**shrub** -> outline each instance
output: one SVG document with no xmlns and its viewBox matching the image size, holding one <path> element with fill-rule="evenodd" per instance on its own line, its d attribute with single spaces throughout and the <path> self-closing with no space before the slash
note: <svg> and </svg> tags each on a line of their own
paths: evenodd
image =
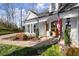
<svg viewBox="0 0 79 59">
<path fill-rule="evenodd" d="M 29 37 L 25 34 L 23 33 L 19 33 L 16 35 L 16 39 L 23 40 L 27 40 L 28 38 Z"/>
<path fill-rule="evenodd" d="M 58 45 L 53 45 L 53 46 L 49 48 L 44 52 L 40 55 L 44 56 L 62 56 L 64 54 L 62 54 L 60 49 Z"/>
<path fill-rule="evenodd" d="M 23 40 L 27 40 L 28 38 L 28 37 L 25 33 L 23 36 Z"/>
<path fill-rule="evenodd" d="M 69 30 L 65 29 L 64 34 L 64 40 L 66 45 L 70 44 L 70 39 L 69 34 Z"/>
</svg>

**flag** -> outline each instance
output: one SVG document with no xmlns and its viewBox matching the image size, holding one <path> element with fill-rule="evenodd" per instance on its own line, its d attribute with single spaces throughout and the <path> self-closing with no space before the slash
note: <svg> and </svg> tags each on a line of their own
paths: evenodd
<svg viewBox="0 0 79 59">
<path fill-rule="evenodd" d="M 57 28 L 60 35 L 62 28 L 62 19 L 59 17 L 58 16 L 57 23 Z"/>
</svg>

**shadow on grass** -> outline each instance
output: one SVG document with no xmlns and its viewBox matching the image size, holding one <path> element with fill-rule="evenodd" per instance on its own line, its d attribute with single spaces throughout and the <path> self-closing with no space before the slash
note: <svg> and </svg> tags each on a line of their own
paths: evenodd
<svg viewBox="0 0 79 59">
<path fill-rule="evenodd" d="M 36 47 L 34 48 L 44 46 L 42 47 L 46 46 L 44 47 L 54 45 L 58 43 L 59 41 L 59 39 L 54 38 L 56 39 L 52 38 L 51 40 L 47 40 L 40 42 L 32 47 Z"/>
<path fill-rule="evenodd" d="M 27 47 L 20 49 L 15 51 L 10 54 L 6 55 L 9 56 L 27 56 L 38 55 L 36 51 L 36 49 Z"/>
<path fill-rule="evenodd" d="M 44 46 L 37 48 L 26 47 L 15 51 L 7 55 L 8 56 L 35 56 L 39 55 L 50 47 L 51 47 L 51 45 L 49 46 Z M 40 52 L 41 53 L 38 52 L 39 50 Z"/>
</svg>

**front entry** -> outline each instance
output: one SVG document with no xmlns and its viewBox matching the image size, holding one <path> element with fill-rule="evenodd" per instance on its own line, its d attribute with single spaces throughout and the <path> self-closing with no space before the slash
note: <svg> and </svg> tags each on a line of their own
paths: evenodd
<svg viewBox="0 0 79 59">
<path fill-rule="evenodd" d="M 57 26 L 57 21 L 55 21 L 48 23 L 46 21 L 46 28 L 47 36 L 57 36 L 58 35 Z"/>
<path fill-rule="evenodd" d="M 57 29 L 57 21 L 53 21 L 52 23 L 51 21 L 51 34 L 52 36 L 56 36 L 60 34 L 59 33 Z"/>
</svg>

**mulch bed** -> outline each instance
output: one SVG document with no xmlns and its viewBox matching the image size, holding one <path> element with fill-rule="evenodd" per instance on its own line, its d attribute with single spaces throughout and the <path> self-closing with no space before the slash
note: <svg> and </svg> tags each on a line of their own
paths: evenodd
<svg viewBox="0 0 79 59">
<path fill-rule="evenodd" d="M 28 36 L 24 36 L 24 33 L 18 33 L 14 36 L 8 37 L 9 38 L 4 38 L 4 40 L 8 40 L 15 41 L 37 41 L 39 39 L 36 37 Z"/>
<path fill-rule="evenodd" d="M 70 46 L 69 48 L 69 46 L 65 46 L 64 41 L 65 40 L 61 40 L 58 44 L 61 48 L 61 53 L 63 53 L 63 55 L 68 56 L 79 56 L 79 48 L 78 47 L 74 47 Z"/>
</svg>

